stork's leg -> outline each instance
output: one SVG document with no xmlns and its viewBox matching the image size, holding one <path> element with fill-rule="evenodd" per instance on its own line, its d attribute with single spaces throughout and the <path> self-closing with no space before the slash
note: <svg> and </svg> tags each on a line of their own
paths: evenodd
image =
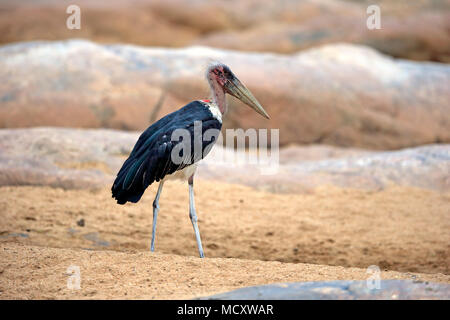
<svg viewBox="0 0 450 320">
<path fill-rule="evenodd" d="M 155 199 L 154 198 L 153 205 L 153 220 L 152 231 L 151 248 L 152 253 L 154 250 L 154 246 L 156 231 L 157 217 L 159 209 L 159 200 L 160 196 L 163 186 L 164 181 L 161 181 L 159 184 Z"/>
<path fill-rule="evenodd" d="M 194 195 L 193 182 L 193 175 L 189 178 L 188 182 L 189 186 L 190 206 L 189 214 L 194 229 L 198 247 L 200 258 L 204 258 L 204 254 L 201 241 L 200 234 L 197 223 L 197 217 L 195 207 Z"/>
</svg>

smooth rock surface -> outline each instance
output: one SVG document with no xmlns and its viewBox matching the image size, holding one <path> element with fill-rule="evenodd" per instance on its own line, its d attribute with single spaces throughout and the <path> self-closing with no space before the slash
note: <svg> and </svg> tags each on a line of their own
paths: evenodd
<svg viewBox="0 0 450 320">
<path fill-rule="evenodd" d="M 243 288 L 228 292 L 206 297 L 199 299 L 218 300 L 325 300 L 406 300 L 429 299 L 437 299 L 446 300 L 450 299 L 450 285 L 446 284 L 434 283 L 406 280 L 380 280 L 379 284 L 381 288 L 369 288 L 366 281 L 335 281 L 286 283 Z M 375 282 L 370 282 L 370 285 L 375 285 Z"/>
<path fill-rule="evenodd" d="M 275 156 L 271 164 L 263 158 L 255 158 L 257 162 L 249 163 L 244 152 L 235 152 L 217 145 L 199 166 L 196 174 L 198 178 L 217 180 L 251 186 L 258 189 L 274 192 L 308 192 L 319 186 L 330 185 L 368 190 L 379 190 L 394 185 L 419 187 L 428 189 L 446 191 L 450 190 L 450 145 L 431 145 L 395 151 L 376 152 L 358 149 L 348 149 L 325 146 L 291 146 L 279 151 L 279 165 Z M 104 129 L 31 128 L 33 129 L 0 129 L 0 185 L 46 185 L 68 189 L 77 188 L 94 188 L 110 184 L 138 138 L 138 133 Z"/>
<path fill-rule="evenodd" d="M 209 90 L 203 74 L 209 61 L 218 60 L 228 64 L 236 74 L 252 91 L 271 116 L 270 122 L 233 98 L 229 98 L 229 111 L 225 118 L 224 128 L 266 128 L 281 129 L 280 140 L 281 145 L 292 143 L 320 143 L 340 146 L 379 149 L 393 149 L 432 143 L 450 142 L 450 104 L 450 65 L 412 62 L 392 59 L 366 47 L 340 44 L 327 46 L 292 55 L 245 53 L 200 47 L 180 49 L 148 48 L 124 45 L 100 45 L 87 41 L 74 40 L 61 42 L 38 42 L 14 44 L 0 48 L 0 127 L 7 128 L 39 126 L 102 127 L 130 130 L 142 130 L 159 118 L 177 109 L 190 101 L 208 97 Z"/>
<path fill-rule="evenodd" d="M 420 60 L 450 61 L 450 38 L 448 31 L 450 24 L 450 6 L 447 0 L 423 0 L 419 1 L 401 0 L 368 0 L 352 1 L 330 0 L 288 0 L 262 3 L 257 0 L 208 0 L 112 0 L 105 2 L 82 0 L 75 2 L 82 9 L 82 25 L 80 30 L 70 30 L 65 27 L 65 10 L 71 2 L 67 0 L 35 0 L 31 1 L 0 1 L 0 43 L 26 41 L 40 39 L 57 40 L 78 37 L 109 43 L 118 42 L 152 46 L 182 46 L 198 44 L 249 51 L 265 51 L 289 53 L 323 44 L 346 42 L 369 45 L 391 56 Z M 368 6 L 376 4 L 381 8 L 381 29 L 369 30 L 366 25 Z"/>
</svg>

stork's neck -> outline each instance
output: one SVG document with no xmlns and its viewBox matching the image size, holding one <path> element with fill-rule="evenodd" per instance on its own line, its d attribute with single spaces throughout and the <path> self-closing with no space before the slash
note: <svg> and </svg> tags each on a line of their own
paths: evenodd
<svg viewBox="0 0 450 320">
<path fill-rule="evenodd" d="M 214 103 L 217 105 L 222 115 L 226 113 L 227 109 L 227 104 L 225 96 L 225 93 L 222 87 L 217 81 L 217 80 L 209 76 L 208 80 L 210 85 L 212 98 Z"/>
</svg>

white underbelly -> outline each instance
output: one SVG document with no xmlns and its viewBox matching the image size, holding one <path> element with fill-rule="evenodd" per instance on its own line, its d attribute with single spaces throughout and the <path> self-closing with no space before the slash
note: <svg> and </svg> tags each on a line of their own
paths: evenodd
<svg viewBox="0 0 450 320">
<path fill-rule="evenodd" d="M 171 180 L 176 180 L 174 179 L 183 180 L 187 180 L 195 173 L 198 163 L 195 163 L 181 170 L 179 170 L 169 175 L 165 175 L 167 176 L 163 179 L 164 181 Z"/>
</svg>

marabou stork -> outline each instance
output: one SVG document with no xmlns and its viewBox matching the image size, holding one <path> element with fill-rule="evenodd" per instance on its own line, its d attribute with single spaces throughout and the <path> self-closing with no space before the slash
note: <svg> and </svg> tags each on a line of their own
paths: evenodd
<svg viewBox="0 0 450 320">
<path fill-rule="evenodd" d="M 206 74 L 211 90 L 211 100 L 197 100 L 189 103 L 180 109 L 162 118 L 153 124 L 142 133 L 129 156 L 118 173 L 112 188 L 112 197 L 116 199 L 118 204 L 124 204 L 129 201 L 135 203 L 139 201 L 147 187 L 156 181 L 159 185 L 153 204 L 153 220 L 151 246 L 151 251 L 154 251 L 154 247 L 159 201 L 164 182 L 170 179 L 184 179 L 188 181 L 190 202 L 189 214 L 194 229 L 200 257 L 204 257 L 198 225 L 194 201 L 193 181 L 198 161 L 205 157 L 215 142 L 222 126 L 222 116 L 227 112 L 227 105 L 225 95 L 227 93 L 239 99 L 269 120 L 268 114 L 250 92 L 231 71 L 229 67 L 221 63 L 213 63 L 207 69 Z M 183 141 L 172 139 L 172 135 L 178 129 L 186 130 L 190 135 L 190 139 Z M 210 129 L 216 130 L 216 134 L 206 141 L 202 138 L 205 132 Z M 189 148 L 174 151 L 177 147 L 184 146 Z M 174 155 L 181 157 L 183 161 L 175 160 Z M 196 124 L 201 126 L 201 130 L 195 130 Z M 195 148 L 196 141 L 200 141 L 199 147 Z M 194 150 L 193 154 L 186 152 L 186 150 Z"/>
</svg>

